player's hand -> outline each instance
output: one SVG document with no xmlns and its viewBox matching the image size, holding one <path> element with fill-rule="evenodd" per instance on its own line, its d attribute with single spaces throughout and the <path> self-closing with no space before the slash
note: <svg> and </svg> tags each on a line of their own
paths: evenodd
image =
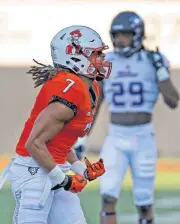
<svg viewBox="0 0 180 224">
<path fill-rule="evenodd" d="M 86 163 L 87 168 L 84 173 L 85 178 L 90 181 L 94 180 L 98 177 L 104 174 L 105 173 L 104 162 L 103 164 L 103 160 L 101 157 L 100 160 L 98 162 L 91 164 L 89 160 L 85 157 L 84 159 L 85 165 Z"/>
<path fill-rule="evenodd" d="M 52 190 L 56 190 L 63 187 L 65 189 L 63 190 L 69 191 L 73 193 L 77 193 L 82 191 L 86 185 L 87 184 L 87 180 L 82 176 L 78 174 L 74 175 L 66 175 L 64 181 L 60 184 L 57 185 L 52 188 Z"/>
<path fill-rule="evenodd" d="M 156 51 L 150 51 L 148 52 L 148 56 L 154 66 L 157 71 L 159 68 L 166 67 L 164 63 L 163 57 L 161 53 L 160 54 L 159 50 L 157 46 Z"/>
</svg>

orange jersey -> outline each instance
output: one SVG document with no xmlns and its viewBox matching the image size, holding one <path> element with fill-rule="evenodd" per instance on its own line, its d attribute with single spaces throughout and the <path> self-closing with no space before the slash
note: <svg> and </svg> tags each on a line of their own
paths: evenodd
<svg viewBox="0 0 180 224">
<path fill-rule="evenodd" d="M 34 123 L 39 114 L 42 110 L 48 106 L 48 104 L 57 101 L 64 104 L 72 109 L 75 115 L 72 120 L 65 124 L 63 128 L 46 146 L 56 162 L 59 164 L 63 164 L 66 160 L 69 152 L 79 137 L 82 137 L 87 134 L 91 126 L 93 119 L 93 115 L 97 106 L 97 102 L 99 95 L 99 89 L 98 85 L 96 81 L 94 81 L 92 86 L 89 90 L 84 82 L 77 76 L 73 74 L 69 73 L 60 72 L 51 80 L 47 81 L 41 89 L 37 97 L 33 108 L 31 112 L 30 116 L 26 122 L 18 143 L 16 147 L 16 153 L 25 156 L 30 156 L 26 148 L 25 149 L 25 144 L 31 132 Z"/>
</svg>

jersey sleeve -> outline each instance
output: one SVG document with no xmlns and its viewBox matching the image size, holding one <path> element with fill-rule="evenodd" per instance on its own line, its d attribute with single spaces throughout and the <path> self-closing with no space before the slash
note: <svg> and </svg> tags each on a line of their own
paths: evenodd
<svg viewBox="0 0 180 224">
<path fill-rule="evenodd" d="M 69 108 L 74 112 L 74 115 L 76 115 L 78 110 L 80 109 L 80 105 L 82 104 L 83 100 L 83 95 L 84 89 L 80 82 L 75 79 L 75 80 L 68 78 L 66 78 L 66 79 L 59 82 L 53 82 L 53 84 L 51 86 L 51 91 L 49 103 L 57 102 L 61 103 L 65 105 Z"/>
</svg>

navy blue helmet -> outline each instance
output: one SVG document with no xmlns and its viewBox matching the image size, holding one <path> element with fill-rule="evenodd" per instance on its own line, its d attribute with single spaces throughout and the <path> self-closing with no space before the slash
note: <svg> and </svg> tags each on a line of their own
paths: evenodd
<svg viewBox="0 0 180 224">
<path fill-rule="evenodd" d="M 145 37 L 144 22 L 142 18 L 134 12 L 129 11 L 125 11 L 120 13 L 113 19 L 111 26 L 110 32 L 111 36 L 111 39 L 115 48 L 115 51 L 125 56 L 129 56 L 136 52 L 142 48 L 142 42 Z M 115 46 L 114 39 L 114 34 L 118 32 L 129 32 L 133 34 L 133 38 L 131 46 L 125 47 L 126 48 L 121 48 L 117 46 Z"/>
</svg>

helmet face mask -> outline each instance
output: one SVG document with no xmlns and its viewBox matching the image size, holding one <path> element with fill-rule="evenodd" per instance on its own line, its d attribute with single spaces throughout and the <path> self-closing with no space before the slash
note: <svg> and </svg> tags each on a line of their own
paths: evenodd
<svg viewBox="0 0 180 224">
<path fill-rule="evenodd" d="M 111 70 L 111 62 L 104 61 L 104 59 L 100 60 L 99 53 L 109 48 L 103 43 L 99 34 L 95 31 L 88 27 L 82 26 L 72 26 L 64 29 L 58 32 L 55 36 L 51 42 L 51 53 L 52 59 L 54 64 L 63 66 L 69 69 L 75 73 L 81 75 L 85 76 L 89 78 L 95 78 L 103 75 L 98 70 L 103 71 L 103 67 L 104 69 L 103 78 L 108 78 L 110 74 Z"/>
<path fill-rule="evenodd" d="M 102 46 L 104 47 L 94 48 L 96 49 L 89 48 L 85 48 L 83 51 L 84 56 L 90 61 L 90 63 L 87 69 L 87 74 L 89 74 L 93 77 L 98 77 L 104 79 L 108 79 L 110 75 L 112 66 L 112 63 L 107 61 L 104 61 L 104 58 L 103 50 L 106 50 L 110 48 L 106 45 Z M 102 54 L 103 56 L 101 56 Z"/>
<path fill-rule="evenodd" d="M 144 22 L 141 17 L 139 17 L 136 13 L 128 11 L 127 11 L 120 13 L 116 16 L 112 22 L 110 31 L 111 39 L 115 48 L 115 51 L 121 55 L 125 56 L 129 56 L 136 52 L 142 48 L 142 44 L 144 37 Z M 123 48 L 116 45 L 114 35 L 119 32 L 124 33 L 131 33 L 133 34 L 132 41 L 131 45 L 127 47 L 127 46 Z"/>
</svg>

